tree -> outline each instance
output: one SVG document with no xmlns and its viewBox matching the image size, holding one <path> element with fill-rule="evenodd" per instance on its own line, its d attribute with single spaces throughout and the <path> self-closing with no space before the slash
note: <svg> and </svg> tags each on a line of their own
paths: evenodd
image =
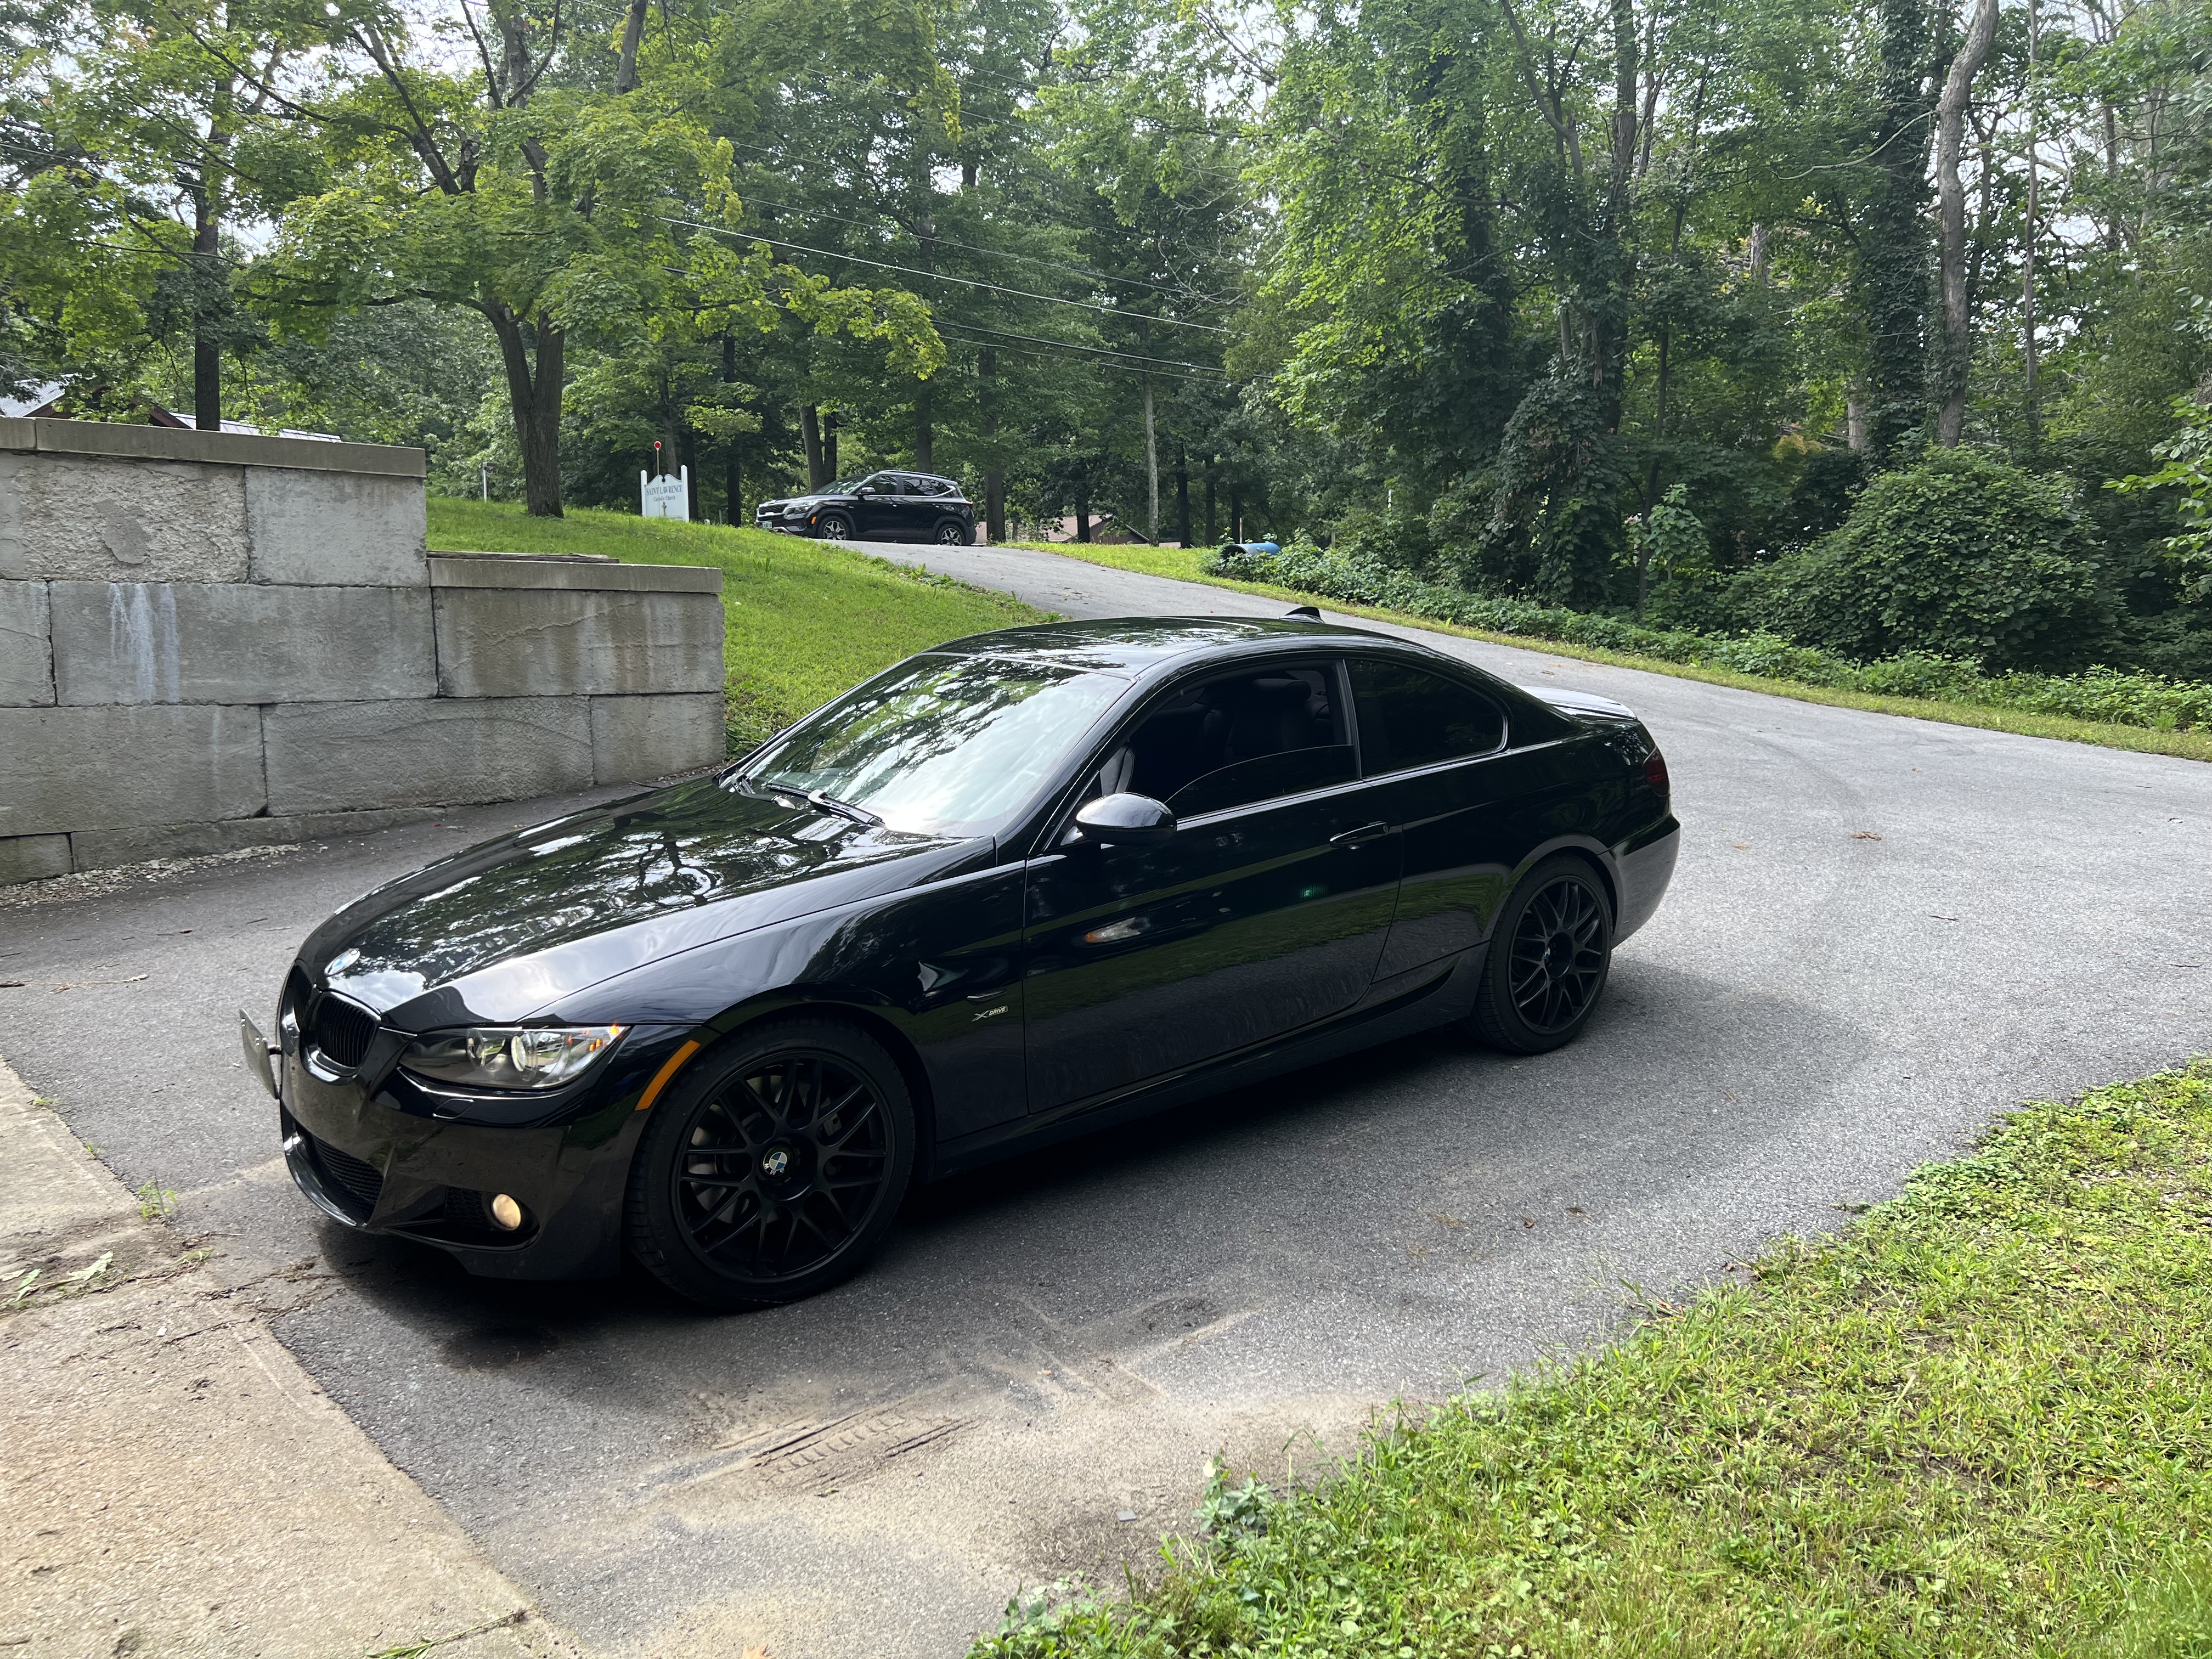
<svg viewBox="0 0 2212 1659">
<path fill-rule="evenodd" d="M 532 514 L 557 516 L 562 507 L 559 447 L 572 335 L 627 348 L 671 309 L 769 327 L 779 305 L 821 330 L 881 340 L 924 373 L 942 357 L 923 311 L 902 290 L 841 289 L 775 261 L 764 246 L 729 246 L 738 209 L 728 188 L 732 155 L 692 112 L 696 87 L 678 76 L 620 94 L 551 81 L 547 74 L 568 45 L 558 6 L 541 18 L 522 0 L 494 0 L 489 37 L 462 11 L 478 67 L 451 68 L 398 16 L 367 15 L 349 21 L 349 77 L 328 97 L 280 96 L 286 114 L 314 128 L 333 163 L 329 187 L 287 204 L 270 274 L 274 305 L 297 325 L 322 307 L 379 305 L 407 296 L 468 307 L 487 320 L 498 343 Z"/>
<path fill-rule="evenodd" d="M 1997 0 L 1977 0 L 1965 40 L 1953 57 L 1937 106 L 1937 183 L 1941 235 L 1939 260 L 1943 343 L 1937 361 L 1936 437 L 1942 445 L 1956 446 L 1963 432 L 1972 344 L 1964 189 L 1960 167 L 1967 104 L 1976 79 L 1996 38 Z"/>
</svg>

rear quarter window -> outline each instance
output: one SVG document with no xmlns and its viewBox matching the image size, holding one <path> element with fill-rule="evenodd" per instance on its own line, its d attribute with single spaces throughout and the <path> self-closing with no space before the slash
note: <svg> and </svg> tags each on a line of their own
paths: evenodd
<svg viewBox="0 0 2212 1659">
<path fill-rule="evenodd" d="M 1506 718 L 1501 700 L 1451 677 L 1404 663 L 1355 659 L 1350 665 L 1364 772 L 1370 776 L 1492 753 L 1504 745 Z"/>
</svg>

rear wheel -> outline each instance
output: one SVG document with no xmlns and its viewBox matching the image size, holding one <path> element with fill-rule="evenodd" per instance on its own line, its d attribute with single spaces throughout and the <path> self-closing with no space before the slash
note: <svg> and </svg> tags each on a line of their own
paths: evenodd
<svg viewBox="0 0 2212 1659">
<path fill-rule="evenodd" d="M 779 1019 L 739 1036 L 656 1110 L 633 1161 L 628 1201 L 629 1247 L 641 1264 L 683 1296 L 714 1307 L 734 1308 L 799 1300 L 837 1283 L 863 1266 L 889 1230 L 911 1173 L 915 1147 L 914 1111 L 903 1079 L 890 1055 L 866 1033 L 833 1019 Z"/>
<path fill-rule="evenodd" d="M 832 513 L 823 515 L 817 526 L 821 538 L 833 539 L 851 539 L 854 533 L 851 522 L 842 514 Z"/>
<path fill-rule="evenodd" d="M 1608 976 L 1613 917 L 1605 887 L 1588 864 L 1572 856 L 1557 856 L 1538 865 L 1506 900 L 1492 934 L 1471 1021 L 1479 1036 L 1492 1046 L 1510 1053 L 1536 1054 L 1560 1047 L 1579 1034 L 1597 1003 Z"/>
<path fill-rule="evenodd" d="M 934 535 L 935 543 L 943 545 L 968 545 L 972 538 L 972 532 L 968 526 L 957 520 L 947 520 L 939 524 Z"/>
</svg>

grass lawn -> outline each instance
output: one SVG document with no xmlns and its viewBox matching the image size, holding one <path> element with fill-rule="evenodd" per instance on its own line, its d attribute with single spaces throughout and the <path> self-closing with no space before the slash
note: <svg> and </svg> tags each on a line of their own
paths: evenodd
<svg viewBox="0 0 2212 1659">
<path fill-rule="evenodd" d="M 1013 599 L 817 543 L 755 530 L 686 524 L 599 510 L 573 509 L 562 520 L 532 520 L 516 507 L 432 496 L 428 503 L 428 544 L 441 550 L 605 554 L 628 562 L 713 566 L 723 571 L 731 752 L 740 752 L 853 684 L 907 655 L 950 639 L 1041 619 L 1045 614 Z"/>
<path fill-rule="evenodd" d="M 1125 544 L 1055 543 L 1020 544 L 1140 573 L 1194 581 L 1280 599 L 1291 603 L 1315 603 L 1339 614 L 1360 616 L 1579 659 L 1595 661 L 1824 704 L 1887 713 L 1957 725 L 2212 761 L 2212 730 L 2166 731 L 1975 704 L 1863 693 L 1644 657 L 1575 644 L 1497 633 L 1312 595 L 1275 586 L 1230 580 L 1202 574 L 1198 561 L 1209 549 Z"/>
<path fill-rule="evenodd" d="M 2014 1114 L 1966 1159 L 1929 1168 L 1831 1241 L 1784 1245 L 1679 1309 L 1657 1303 L 1620 1346 L 1462 1400 L 1370 1441 L 1363 1455 L 1313 1489 L 1279 1498 L 1216 1486 L 1210 1529 L 1171 1551 L 1161 1577 L 1125 1606 L 1034 1601 L 976 1651 L 1000 1659 L 1070 1656 L 2101 1656 L 2110 1659 L 2204 1659 L 2212 1644 L 2212 1064 Z"/>
</svg>

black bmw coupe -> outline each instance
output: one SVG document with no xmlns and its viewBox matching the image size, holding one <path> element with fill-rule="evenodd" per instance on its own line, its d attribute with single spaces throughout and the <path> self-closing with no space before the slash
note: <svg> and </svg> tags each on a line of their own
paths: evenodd
<svg viewBox="0 0 2212 1659">
<path fill-rule="evenodd" d="M 614 1273 L 626 1253 L 686 1297 L 726 1308 L 803 1297 L 854 1271 L 884 1237 L 909 1185 L 1424 1029 L 1461 1021 L 1498 1048 L 1535 1054 L 1575 1037 L 1603 992 L 1613 946 L 1650 918 L 1669 883 L 1679 839 L 1662 756 L 1632 711 L 1607 700 L 1521 690 L 1415 645 L 1297 615 L 1279 621 L 1170 617 L 1035 626 L 957 641 L 896 665 L 714 775 L 534 826 L 447 858 L 348 904 L 308 938 L 283 985 L 275 1044 L 244 1020 L 246 1054 L 277 1098 L 289 1168 L 307 1199 L 343 1224 L 436 1244 L 481 1274 L 549 1279 Z"/>
</svg>

